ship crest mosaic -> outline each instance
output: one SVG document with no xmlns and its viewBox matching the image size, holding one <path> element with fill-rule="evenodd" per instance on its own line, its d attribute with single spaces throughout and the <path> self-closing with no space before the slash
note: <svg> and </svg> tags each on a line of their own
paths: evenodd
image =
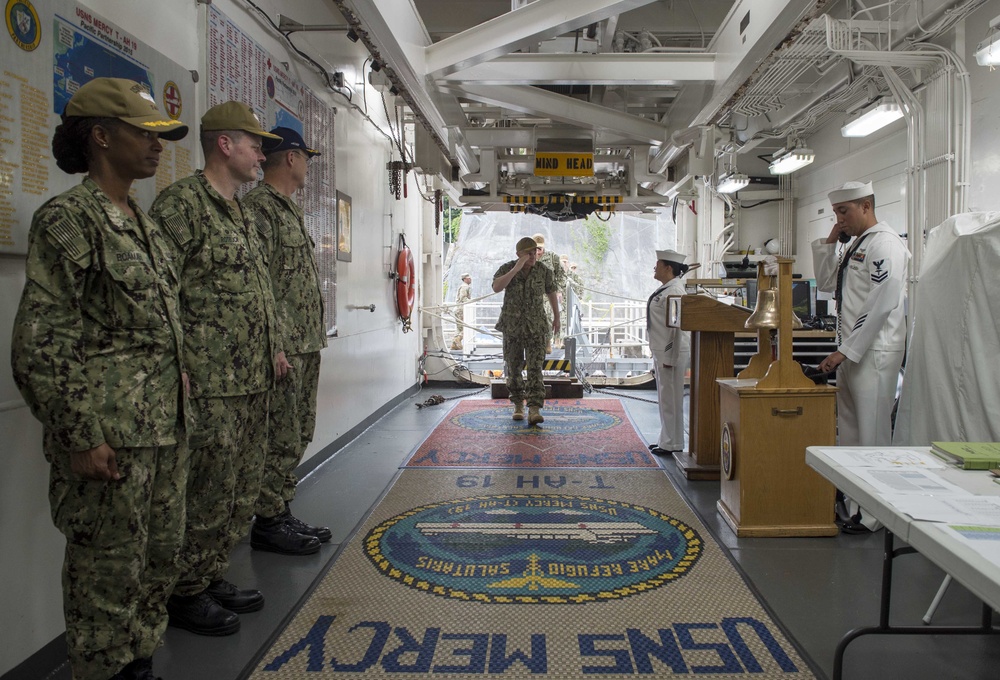
<svg viewBox="0 0 1000 680">
<path fill-rule="evenodd" d="M 624 598 L 667 585 L 690 572 L 704 550 L 700 535 L 691 527 L 667 514 L 633 504 L 583 496 L 540 494 L 505 494 L 467 498 L 420 506 L 384 521 L 367 534 L 364 544 L 368 559 L 385 575 L 416 590 L 452 599 L 497 604 L 583 604 Z"/>
</svg>

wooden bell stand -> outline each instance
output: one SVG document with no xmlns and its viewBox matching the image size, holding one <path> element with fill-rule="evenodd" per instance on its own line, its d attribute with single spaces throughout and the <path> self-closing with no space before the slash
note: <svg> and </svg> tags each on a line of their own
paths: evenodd
<svg viewBox="0 0 1000 680">
<path fill-rule="evenodd" d="M 836 439 L 836 388 L 817 385 L 803 374 L 801 367 L 792 357 L 791 259 L 779 258 L 777 281 L 778 318 L 776 348 L 771 345 L 771 328 L 758 328 L 758 351 L 736 379 L 720 379 L 721 449 L 721 497 L 717 504 L 720 514 L 739 537 L 832 536 L 840 533 L 834 522 L 835 488 L 804 463 L 806 446 L 834 446 Z M 776 277 L 764 274 L 765 262 L 758 263 L 758 291 L 770 290 Z"/>
</svg>

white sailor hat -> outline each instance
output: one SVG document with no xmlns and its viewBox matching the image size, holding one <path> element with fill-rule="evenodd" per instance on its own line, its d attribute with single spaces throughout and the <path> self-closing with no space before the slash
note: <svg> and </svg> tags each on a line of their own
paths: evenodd
<svg viewBox="0 0 1000 680">
<path fill-rule="evenodd" d="M 657 260 L 662 260 L 673 263 L 679 264 L 683 264 L 687 258 L 687 256 L 673 250 L 655 250 Z"/>
<path fill-rule="evenodd" d="M 856 201 L 874 195 L 873 187 L 871 182 L 864 183 L 856 181 L 849 181 L 840 188 L 833 191 L 829 192 L 828 197 L 832 205 L 850 201 Z"/>
</svg>

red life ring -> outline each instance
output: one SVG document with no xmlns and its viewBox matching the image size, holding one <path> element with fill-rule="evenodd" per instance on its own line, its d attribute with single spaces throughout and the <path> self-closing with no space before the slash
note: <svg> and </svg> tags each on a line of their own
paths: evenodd
<svg viewBox="0 0 1000 680">
<path fill-rule="evenodd" d="M 410 249 L 403 244 L 398 252 L 396 267 L 396 299 L 399 318 L 405 321 L 409 318 L 414 307 L 416 291 L 416 282 L 414 261 Z"/>
</svg>

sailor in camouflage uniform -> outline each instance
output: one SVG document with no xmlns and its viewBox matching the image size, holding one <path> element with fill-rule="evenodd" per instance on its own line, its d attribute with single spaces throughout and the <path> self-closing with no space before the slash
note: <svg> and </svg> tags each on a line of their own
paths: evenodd
<svg viewBox="0 0 1000 680">
<path fill-rule="evenodd" d="M 547 250 L 544 235 L 539 233 L 532 237 L 538 247 L 538 254 L 537 261 L 551 270 L 554 274 L 557 287 L 557 299 L 559 304 L 563 303 L 562 294 L 567 282 L 567 273 L 560 261 L 560 256 L 553 252 Z M 557 346 L 561 346 L 561 325 L 559 330 L 554 331 L 547 339 L 545 349 L 546 353 L 551 352 L 554 337 Z M 553 318 L 559 314 L 553 311 L 559 307 L 551 305 L 546 298 L 544 302 L 546 315 L 549 325 L 552 325 Z"/>
<path fill-rule="evenodd" d="M 532 425 L 545 421 L 540 411 L 544 404 L 545 392 L 542 374 L 546 343 L 551 333 L 560 331 L 559 308 L 555 275 L 551 269 L 537 263 L 537 244 L 532 238 L 524 237 L 516 243 L 517 260 L 512 260 L 502 265 L 494 276 L 492 287 L 494 292 L 505 291 L 501 312 L 496 327 L 503 335 L 503 347 L 506 380 L 510 399 L 514 406 L 513 420 L 523 420 L 525 398 L 529 407 L 528 422 Z M 547 318 L 544 305 L 546 299 L 555 311 L 552 319 Z M 527 385 L 522 375 L 522 368 L 527 372 Z"/>
<path fill-rule="evenodd" d="M 189 372 L 195 424 L 190 436 L 191 466 L 188 489 L 186 537 L 180 560 L 180 577 L 167 606 L 171 624 L 205 636 L 236 633 L 240 625 L 238 614 L 263 608 L 264 598 L 258 590 L 241 590 L 225 579 L 231 551 L 249 529 L 259 488 L 267 444 L 268 392 L 288 368 L 280 347 L 273 297 L 257 231 L 234 195 L 242 184 L 255 179 L 262 159 L 261 139 L 271 136 L 261 128 L 253 112 L 243 103 L 228 102 L 210 108 L 201 119 L 201 141 L 206 160 L 204 169 L 167 187 L 155 200 L 150 212 L 172 240 L 181 288 L 180 296 L 185 364 Z"/>
<path fill-rule="evenodd" d="M 266 257 L 289 369 L 287 376 L 276 385 L 270 396 L 269 446 L 255 511 L 256 518 L 251 533 L 251 548 L 285 554 L 298 555 L 315 553 L 333 535 L 327 527 L 309 525 L 292 515 L 288 506 L 295 496 L 297 480 L 294 471 L 314 434 L 321 351 L 326 345 L 320 279 L 314 255 L 315 243 L 305 227 L 303 212 L 291 196 L 304 188 L 310 160 L 321 154 L 307 146 L 299 133 L 287 127 L 276 127 L 270 131 L 281 140 L 265 144 L 264 180 L 245 197 L 243 205 L 254 218 Z"/>
<path fill-rule="evenodd" d="M 51 466 L 49 492 L 55 526 L 67 537 L 62 576 L 67 648 L 75 680 L 152 680 L 152 656 L 168 623 L 165 604 L 177 577 L 175 561 L 182 544 L 185 490 L 189 459 L 186 444 L 178 288 L 164 235 L 128 195 L 133 181 L 154 176 L 162 149 L 160 139 L 179 140 L 187 134 L 187 126 L 164 117 L 144 86 L 126 79 L 97 78 L 82 86 L 69 101 L 51 144 L 58 166 L 68 173 L 88 172 L 84 182 L 45 203 L 35 214 L 30 231 L 25 285 L 15 320 L 12 342 L 12 374 L 26 402 L 44 427 L 44 453 Z"/>
</svg>

